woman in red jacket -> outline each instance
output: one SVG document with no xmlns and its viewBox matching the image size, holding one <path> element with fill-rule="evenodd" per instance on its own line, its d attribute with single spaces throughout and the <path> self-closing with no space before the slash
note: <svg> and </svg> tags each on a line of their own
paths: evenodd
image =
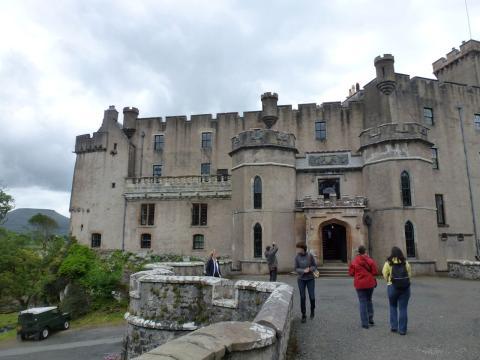
<svg viewBox="0 0 480 360">
<path fill-rule="evenodd" d="M 377 267 L 375 262 L 366 253 L 366 249 L 363 245 L 358 248 L 358 254 L 349 266 L 349 274 L 354 277 L 354 286 L 357 292 L 359 303 L 361 323 L 363 328 L 366 329 L 374 325 L 373 316 L 374 312 L 373 310 L 372 297 L 374 289 L 377 284 L 375 276 L 377 273 Z"/>
</svg>

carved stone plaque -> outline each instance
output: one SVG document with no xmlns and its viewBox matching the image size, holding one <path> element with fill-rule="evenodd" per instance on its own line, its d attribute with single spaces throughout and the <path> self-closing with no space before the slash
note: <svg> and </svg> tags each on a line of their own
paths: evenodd
<svg viewBox="0 0 480 360">
<path fill-rule="evenodd" d="M 309 155 L 308 160 L 309 166 L 318 166 L 339 165 L 348 165 L 349 161 L 348 158 L 348 154 L 324 154 L 320 155 Z"/>
</svg>

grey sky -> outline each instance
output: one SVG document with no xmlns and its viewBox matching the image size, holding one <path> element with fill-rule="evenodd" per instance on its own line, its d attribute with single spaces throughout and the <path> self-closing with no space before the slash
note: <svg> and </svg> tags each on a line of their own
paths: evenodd
<svg viewBox="0 0 480 360">
<path fill-rule="evenodd" d="M 396 72 L 432 78 L 431 63 L 468 38 L 464 0 L 375 1 L 371 0 L 313 1 L 228 1 L 224 0 L 184 1 L 180 0 L 132 1 L 50 1 L 0 1 L 0 123 L 2 136 L 0 143 L 0 180 L 16 198 L 17 207 L 53 208 L 68 216 L 68 202 L 75 157 L 72 152 L 76 135 L 97 131 L 104 111 L 112 103 L 119 109 L 129 105 L 138 107 L 142 116 L 159 116 L 259 109 L 259 95 L 265 91 L 278 91 L 280 104 L 292 104 L 343 100 L 354 82 L 364 84 L 374 77 L 373 58 L 378 54 L 393 53 L 396 59 Z M 480 38 L 480 2 L 468 0 L 473 38 Z"/>
</svg>

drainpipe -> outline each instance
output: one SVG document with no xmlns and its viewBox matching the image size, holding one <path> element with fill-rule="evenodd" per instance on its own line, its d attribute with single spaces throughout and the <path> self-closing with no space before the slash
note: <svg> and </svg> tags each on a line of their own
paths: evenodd
<svg viewBox="0 0 480 360">
<path fill-rule="evenodd" d="M 124 204 L 123 221 L 123 225 L 122 242 L 122 251 L 126 250 L 125 249 L 125 242 L 126 224 L 126 216 L 127 200 L 125 196 L 124 197 Z"/>
<path fill-rule="evenodd" d="M 143 167 L 143 161 L 144 143 L 145 133 L 143 130 L 141 133 L 141 152 L 140 165 L 139 172 L 140 177 L 143 177 L 142 169 Z"/>
<path fill-rule="evenodd" d="M 475 208 L 474 204 L 470 172 L 470 163 L 468 157 L 467 148 L 465 139 L 463 119 L 463 107 L 459 106 L 457 108 L 459 115 L 463 147 L 464 151 L 466 166 L 467 175 L 469 190 L 470 203 L 471 207 L 471 211 L 473 219 L 474 235 L 475 237 L 476 253 L 475 257 L 480 261 L 480 240 L 478 235 L 477 226 L 477 221 Z"/>
</svg>

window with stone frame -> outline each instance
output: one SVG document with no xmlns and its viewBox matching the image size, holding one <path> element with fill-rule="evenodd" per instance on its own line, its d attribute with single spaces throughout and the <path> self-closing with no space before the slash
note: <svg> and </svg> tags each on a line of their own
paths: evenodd
<svg viewBox="0 0 480 360">
<path fill-rule="evenodd" d="M 331 194 L 336 194 L 337 199 L 340 199 L 340 179 L 338 178 L 333 178 L 331 179 L 319 179 L 318 181 L 319 195 L 321 196 L 325 199 L 330 199 Z"/>
<path fill-rule="evenodd" d="M 479 130 L 480 132 L 480 114 L 474 114 L 474 126 L 475 130 Z"/>
<path fill-rule="evenodd" d="M 91 236 L 91 247 L 94 248 L 100 248 L 101 246 L 101 234 L 99 233 L 92 233 Z"/>
<path fill-rule="evenodd" d="M 402 200 L 403 206 L 412 206 L 411 187 L 410 176 L 408 172 L 407 171 L 403 171 L 401 175 L 401 190 Z"/>
<path fill-rule="evenodd" d="M 444 225 L 446 224 L 445 215 L 445 209 L 443 195 L 441 194 L 435 194 L 435 198 L 437 217 L 437 224 L 440 225 Z"/>
<path fill-rule="evenodd" d="M 201 137 L 201 145 L 202 149 L 208 149 L 212 148 L 212 132 L 202 132 Z"/>
<path fill-rule="evenodd" d="M 151 248 L 151 234 L 145 233 L 141 235 L 140 247 L 143 248 Z"/>
<path fill-rule="evenodd" d="M 205 246 L 204 235 L 200 234 L 196 234 L 194 235 L 193 236 L 193 249 L 196 250 L 200 250 L 205 248 Z"/>
<path fill-rule="evenodd" d="M 254 258 L 262 258 L 262 228 L 260 224 L 256 223 L 253 230 L 253 235 Z"/>
<path fill-rule="evenodd" d="M 409 221 L 408 220 L 405 224 L 405 231 L 406 247 L 407 257 L 410 258 L 415 258 L 416 256 L 415 241 L 414 229 L 413 224 Z"/>
<path fill-rule="evenodd" d="M 260 177 L 258 176 L 257 175 L 254 179 L 253 188 L 253 201 L 254 209 L 261 209 L 262 207 L 262 181 Z"/>
<path fill-rule="evenodd" d="M 223 181 L 227 181 L 228 179 L 228 169 L 217 169 L 217 181 L 219 182 Z"/>
<path fill-rule="evenodd" d="M 154 138 L 154 150 L 157 151 L 162 151 L 164 148 L 164 135 L 155 135 Z"/>
<path fill-rule="evenodd" d="M 162 165 L 153 165 L 153 177 L 161 177 L 162 175 Z"/>
<path fill-rule="evenodd" d="M 428 107 L 424 107 L 423 111 L 424 123 L 425 125 L 432 126 L 434 125 L 434 118 L 433 109 Z"/>
<path fill-rule="evenodd" d="M 192 220 L 191 225 L 194 226 L 207 226 L 208 218 L 208 204 L 204 203 L 193 203 L 192 206 Z"/>
<path fill-rule="evenodd" d="M 318 121 L 316 122 L 315 123 L 315 138 L 318 140 L 326 140 L 326 122 L 324 121 Z"/>
<path fill-rule="evenodd" d="M 431 148 L 432 154 L 432 165 L 433 169 L 439 169 L 438 151 L 438 148 L 433 147 Z"/>
<path fill-rule="evenodd" d="M 210 174 L 210 163 L 202 163 L 201 166 L 201 176 L 209 176 Z"/>
<path fill-rule="evenodd" d="M 141 204 L 140 221 L 140 225 L 147 226 L 152 226 L 154 225 L 155 211 L 155 204 Z"/>
</svg>

